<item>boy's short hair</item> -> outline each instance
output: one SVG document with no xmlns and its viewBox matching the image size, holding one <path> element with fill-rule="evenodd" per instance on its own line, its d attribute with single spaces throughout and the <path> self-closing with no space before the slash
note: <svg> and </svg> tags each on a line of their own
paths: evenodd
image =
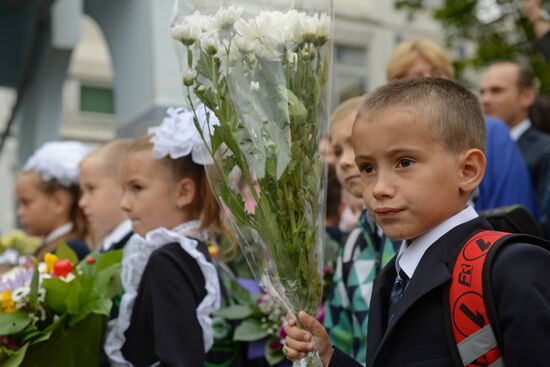
<svg viewBox="0 0 550 367">
<path fill-rule="evenodd" d="M 390 81 L 403 78 L 407 70 L 411 65 L 414 59 L 419 56 L 427 60 L 429 63 L 445 72 L 450 79 L 454 78 L 454 68 L 450 58 L 445 51 L 436 43 L 429 39 L 420 39 L 418 40 L 412 40 L 401 42 L 395 49 L 387 65 L 386 72 L 388 81 Z"/>
<path fill-rule="evenodd" d="M 347 116 L 352 113 L 357 114 L 360 108 L 364 101 L 365 96 L 363 94 L 362 96 L 358 96 L 348 99 L 336 107 L 334 111 L 331 116 L 331 121 L 335 121 L 342 118 Z"/>
<path fill-rule="evenodd" d="M 105 175 L 117 182 L 119 181 L 119 172 L 122 161 L 128 150 L 135 141 L 132 139 L 116 139 L 98 148 L 84 158 L 81 164 L 90 159 L 98 159 L 104 170 Z"/>
<path fill-rule="evenodd" d="M 453 153 L 459 153 L 467 149 L 476 148 L 484 152 L 486 141 L 486 127 L 484 117 L 477 97 L 460 85 L 452 81 L 441 78 L 416 78 L 395 81 L 380 87 L 368 95 L 360 109 L 357 120 L 367 118 L 366 114 L 371 117 L 377 113 L 396 107 L 405 107 L 411 109 L 426 119 L 431 126 L 437 137 L 447 150 Z"/>
</svg>

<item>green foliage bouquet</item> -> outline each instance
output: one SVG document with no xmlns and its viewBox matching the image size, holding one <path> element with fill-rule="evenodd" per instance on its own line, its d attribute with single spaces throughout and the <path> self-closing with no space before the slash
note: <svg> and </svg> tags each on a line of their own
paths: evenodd
<svg viewBox="0 0 550 367">
<path fill-rule="evenodd" d="M 287 310 L 296 314 L 300 309 L 315 315 L 321 301 L 324 227 L 325 173 L 318 151 L 320 136 L 326 133 L 328 118 L 327 113 L 330 67 L 332 4 L 331 0 L 301 1 L 239 1 L 246 9 L 221 1 L 176 2 L 171 32 L 177 44 L 183 82 L 195 123 L 213 163 L 208 170 L 210 183 L 227 212 L 229 221 L 238 238 L 240 246 L 255 277 L 262 287 Z M 301 365 L 315 365 L 320 361 L 310 355 Z"/>
<path fill-rule="evenodd" d="M 44 262 L 35 265 L 31 263 L 14 268 L 0 277 L 0 367 L 35 366 L 98 366 L 99 359 L 106 323 L 112 304 L 111 298 L 121 291 L 119 279 L 121 252 L 115 251 L 102 254 L 92 254 L 79 263 L 76 256 L 67 245 L 63 244 L 58 247 L 56 254 L 45 254 Z"/>
</svg>

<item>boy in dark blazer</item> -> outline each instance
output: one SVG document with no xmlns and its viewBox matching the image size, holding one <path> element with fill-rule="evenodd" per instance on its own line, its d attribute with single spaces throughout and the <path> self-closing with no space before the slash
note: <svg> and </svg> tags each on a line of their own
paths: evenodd
<svg viewBox="0 0 550 367">
<path fill-rule="evenodd" d="M 374 285 L 368 328 L 367 349 L 367 366 L 376 367 L 409 366 L 454 366 L 452 357 L 455 353 L 450 335 L 450 310 L 445 301 L 450 284 L 454 261 L 463 244 L 477 232 L 491 228 L 466 202 L 483 177 L 485 166 L 485 124 L 477 99 L 469 91 L 450 81 L 433 77 L 395 82 L 379 88 L 368 96 L 354 124 L 352 139 L 356 163 L 362 173 L 363 198 L 370 213 L 390 238 L 403 240 L 399 253 L 382 271 Z M 498 324 L 499 345 L 502 353 L 498 366 L 547 366 L 550 360 L 550 289 L 547 279 L 550 275 L 550 252 L 544 248 L 524 243 L 515 243 L 501 249 L 494 259 L 490 277 Z M 360 366 L 357 362 L 331 346 L 322 325 L 303 312 L 298 315 L 305 330 L 299 329 L 291 316 L 285 327 L 287 334 L 283 351 L 291 361 L 300 359 L 315 346 L 324 366 Z"/>
</svg>

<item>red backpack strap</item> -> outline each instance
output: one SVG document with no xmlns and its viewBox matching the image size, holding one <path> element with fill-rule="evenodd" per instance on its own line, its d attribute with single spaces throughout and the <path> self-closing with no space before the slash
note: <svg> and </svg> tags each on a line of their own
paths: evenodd
<svg viewBox="0 0 550 367">
<path fill-rule="evenodd" d="M 489 231 L 482 231 L 471 237 L 461 249 L 453 269 L 452 279 L 449 296 L 452 333 L 463 366 L 470 367 L 486 366 L 495 367 L 504 367 L 496 336 L 491 325 L 484 294 L 483 279 L 483 271 L 489 251 L 497 241 L 509 233 Z"/>
</svg>

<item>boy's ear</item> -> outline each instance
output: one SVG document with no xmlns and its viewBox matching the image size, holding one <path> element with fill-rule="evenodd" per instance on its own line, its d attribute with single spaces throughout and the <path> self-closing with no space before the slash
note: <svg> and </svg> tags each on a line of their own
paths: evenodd
<svg viewBox="0 0 550 367">
<path fill-rule="evenodd" d="M 470 149 L 461 155 L 460 162 L 460 181 L 459 185 L 461 190 L 465 193 L 471 193 L 478 187 L 484 176 L 486 164 L 485 154 L 480 149 Z"/>
<path fill-rule="evenodd" d="M 176 205 L 178 209 L 182 209 L 192 203 L 196 193 L 197 188 L 194 181 L 190 178 L 183 178 L 177 182 L 177 192 Z"/>
</svg>

